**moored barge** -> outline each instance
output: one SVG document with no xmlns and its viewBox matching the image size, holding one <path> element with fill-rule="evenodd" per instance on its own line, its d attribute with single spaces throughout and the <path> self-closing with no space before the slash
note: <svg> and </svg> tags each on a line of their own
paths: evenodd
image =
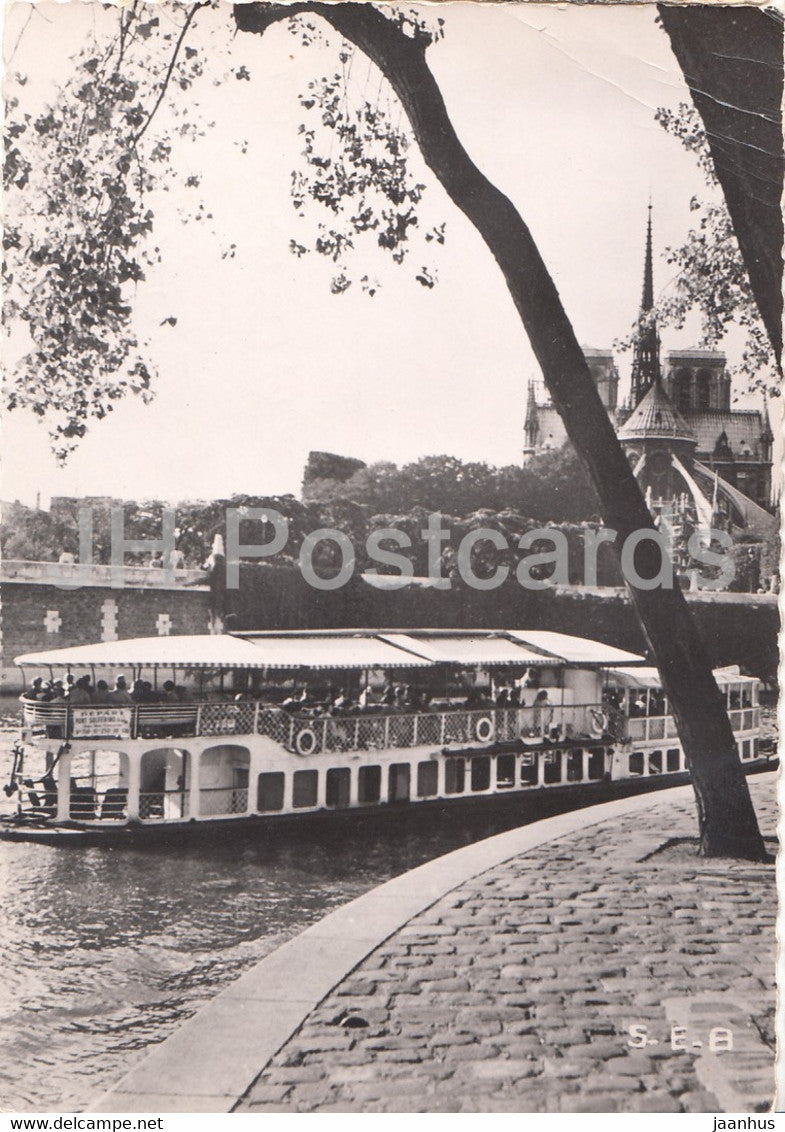
<svg viewBox="0 0 785 1132">
<path fill-rule="evenodd" d="M 0 821 L 0 837 L 71 844 L 109 840 L 151 840 L 166 832 L 206 830 L 231 823 L 266 824 L 341 813 L 346 817 L 409 807 L 535 797 L 541 790 L 591 792 L 602 784 L 676 779 L 687 770 L 676 728 L 656 673 L 641 656 L 588 639 L 544 631 L 340 630 L 143 638 L 27 654 L 15 660 L 25 673 L 42 672 L 22 699 L 22 728 L 6 793 L 9 811 Z M 767 761 L 760 744 L 759 681 L 731 668 L 716 670 L 744 765 L 755 768 Z"/>
</svg>

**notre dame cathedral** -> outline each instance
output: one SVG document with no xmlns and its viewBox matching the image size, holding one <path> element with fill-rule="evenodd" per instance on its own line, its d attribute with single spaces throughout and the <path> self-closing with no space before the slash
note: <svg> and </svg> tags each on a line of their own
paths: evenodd
<svg viewBox="0 0 785 1132">
<path fill-rule="evenodd" d="M 651 205 L 649 205 L 641 315 L 635 342 L 630 394 L 626 402 L 619 404 L 619 374 L 611 350 L 583 350 L 599 392 L 652 511 L 656 516 L 664 509 L 690 512 L 696 525 L 722 527 L 740 536 L 771 538 L 777 527 L 771 511 L 773 437 L 766 411 L 731 409 L 731 381 L 723 352 L 704 349 L 669 350 L 662 363 L 654 306 Z M 530 384 L 524 427 L 524 462 L 543 451 L 559 448 L 568 441 L 561 418 L 551 403 L 537 401 L 534 384 Z"/>
</svg>

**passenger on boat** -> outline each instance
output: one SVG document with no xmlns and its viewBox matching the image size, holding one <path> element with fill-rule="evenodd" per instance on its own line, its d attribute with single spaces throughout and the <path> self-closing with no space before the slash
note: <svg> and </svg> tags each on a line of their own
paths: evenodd
<svg viewBox="0 0 785 1132">
<path fill-rule="evenodd" d="M 532 666 L 528 671 L 524 680 L 523 685 L 526 688 L 539 688 L 541 680 L 540 679 L 540 671 Z"/>
<path fill-rule="evenodd" d="M 43 702 L 51 702 L 64 700 L 63 684 L 59 681 L 50 680 L 45 683 L 43 687 L 43 691 L 39 699 Z"/>
<path fill-rule="evenodd" d="M 174 681 L 170 680 L 166 680 L 163 685 L 162 703 L 173 703 L 177 702 L 176 687 Z M 236 700 L 239 697 L 235 697 Z"/>
<path fill-rule="evenodd" d="M 542 689 L 537 694 L 534 701 L 533 710 L 533 725 L 537 732 L 543 736 L 547 735 L 550 727 L 553 716 L 553 709 L 550 703 L 548 693 L 546 689 Z"/>
<path fill-rule="evenodd" d="M 646 715 L 646 699 L 645 694 L 641 693 L 632 700 L 630 706 L 630 715 L 633 717 L 642 717 Z"/>
<path fill-rule="evenodd" d="M 92 702 L 95 704 L 107 704 L 111 702 L 109 689 L 106 681 L 102 680 L 98 680 L 92 696 Z"/>
<path fill-rule="evenodd" d="M 114 689 L 109 694 L 109 702 L 115 704 L 132 704 L 133 700 L 127 686 L 124 676 L 119 675 L 116 680 Z"/>
<path fill-rule="evenodd" d="M 31 687 L 23 692 L 20 698 L 25 701 L 32 702 L 42 700 L 44 696 L 43 681 L 41 677 L 35 677 L 31 684 Z"/>
<path fill-rule="evenodd" d="M 147 680 L 136 679 L 133 684 L 131 694 L 132 701 L 138 704 L 154 702 L 154 697 L 152 694 L 152 687 Z"/>
<path fill-rule="evenodd" d="M 90 683 L 88 677 L 83 677 L 71 684 L 66 693 L 66 698 L 69 705 L 78 706 L 90 704 L 92 700 L 90 692 Z"/>
</svg>

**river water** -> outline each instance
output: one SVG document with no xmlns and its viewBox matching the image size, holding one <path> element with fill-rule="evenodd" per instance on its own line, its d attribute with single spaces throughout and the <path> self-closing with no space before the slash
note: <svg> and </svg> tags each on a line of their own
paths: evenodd
<svg viewBox="0 0 785 1132">
<path fill-rule="evenodd" d="M 3 891 L 0 1090 L 3 1110 L 81 1108 L 117 1079 L 146 1046 L 161 1040 L 212 995 L 286 939 L 333 908 L 387 879 L 454 846 L 456 838 L 422 830 L 406 834 L 348 827 L 339 840 L 334 835 L 287 836 L 275 842 L 234 839 L 225 844 L 139 850 L 103 847 L 83 849 L 8 843 L 0 845 L 0 866 Z"/>
<path fill-rule="evenodd" d="M 400 822 L 345 824 L 249 837 L 229 828 L 227 840 L 142 849 L 113 847 L 71 848 L 0 842 L 0 879 L 4 910 L 0 926 L 0 1109 L 7 1111 L 82 1110 L 119 1078 L 132 1063 L 250 965 L 332 909 L 389 878 L 456 847 L 522 822 L 522 814 L 431 814 L 418 817 L 409 811 Z M 0 775 L 4 782 L 12 734 L 8 727 L 0 737 Z"/>
</svg>

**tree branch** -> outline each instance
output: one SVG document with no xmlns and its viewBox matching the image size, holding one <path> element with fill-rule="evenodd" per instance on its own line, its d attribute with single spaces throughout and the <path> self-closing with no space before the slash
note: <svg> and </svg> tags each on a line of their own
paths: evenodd
<svg viewBox="0 0 785 1132">
<path fill-rule="evenodd" d="M 176 43 L 157 99 L 146 120 L 134 136 L 131 143 L 135 148 L 150 125 L 162 102 L 173 73 L 179 52 L 192 22 L 198 10 L 209 5 L 209 0 L 202 0 L 202 2 L 195 3 L 189 11 Z"/>
</svg>

